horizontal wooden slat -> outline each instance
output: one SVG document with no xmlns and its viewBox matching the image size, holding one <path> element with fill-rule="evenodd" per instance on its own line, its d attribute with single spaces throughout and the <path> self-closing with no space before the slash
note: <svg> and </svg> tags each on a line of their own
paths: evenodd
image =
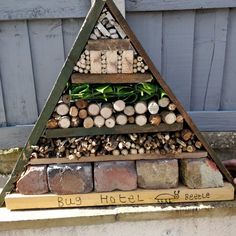
<svg viewBox="0 0 236 236">
<path fill-rule="evenodd" d="M 76 160 L 70 160 L 67 158 L 45 158 L 31 159 L 29 163 L 30 164 L 34 165 L 49 164 L 54 164 L 71 163 L 75 163 L 96 162 L 116 161 L 139 160 L 148 160 L 169 159 L 187 159 L 191 158 L 191 159 L 208 157 L 207 156 L 207 152 L 203 151 L 197 151 L 192 153 L 188 153 L 184 152 L 178 155 L 168 154 L 164 155 L 158 154 L 142 154 L 132 155 L 130 154 L 125 156 L 121 155 L 116 156 L 112 155 L 95 156 L 91 157 L 82 157 Z"/>
<path fill-rule="evenodd" d="M 12 210 L 29 209 L 58 208 L 67 208 L 91 206 L 127 205 L 146 204 L 166 203 L 189 202 L 217 201 L 228 200 L 234 200 L 234 190 L 233 186 L 229 183 L 225 183 L 223 187 L 219 188 L 191 189 L 184 186 L 179 186 L 178 188 L 170 189 L 147 190 L 139 189 L 132 191 L 122 191 L 98 193 L 93 192 L 85 194 L 61 195 L 52 194 L 34 195 L 8 194 L 5 199 L 6 205 L 7 208 Z"/>
<path fill-rule="evenodd" d="M 189 112 L 190 115 L 196 123 L 201 131 L 236 131 L 236 111 L 211 111 L 213 112 L 207 111 L 197 111 L 195 112 Z M 26 140 L 30 133 L 34 125 L 19 125 L 21 126 L 4 127 L 0 128 L 0 148 L 22 147 L 25 144 Z"/>
<path fill-rule="evenodd" d="M 88 129 L 84 128 L 78 128 L 58 129 L 50 129 L 46 130 L 45 135 L 48 138 L 65 137 L 82 136 L 93 135 L 114 134 L 118 134 L 139 133 L 145 133 L 152 132 L 150 133 L 159 132 L 178 131 L 183 129 L 183 124 L 179 123 L 176 123 L 171 125 L 167 125 L 163 123 L 162 122 L 159 126 L 147 125 L 142 126 L 134 125 L 123 125 L 125 126 L 118 125 L 113 128 L 101 127 L 103 128 L 93 127 Z"/>
<path fill-rule="evenodd" d="M 87 74 L 74 73 L 71 77 L 71 82 L 75 84 L 86 83 L 92 83 L 96 84 L 105 83 L 120 83 L 118 84 L 125 83 L 136 83 L 147 82 L 151 82 L 153 78 L 151 74 L 147 73 L 140 74 L 136 73 L 138 74 Z"/>
<path fill-rule="evenodd" d="M 101 39 L 97 40 L 89 40 L 87 45 L 86 48 L 88 50 L 127 50 L 132 49 L 131 47 L 130 40 L 128 39 Z"/>
<path fill-rule="evenodd" d="M 219 8 L 223 8 L 236 7 L 236 2 L 233 0 L 223 0 L 225 1 L 219 0 L 168 0 L 144 0 L 146 1 L 140 0 L 126 0 L 126 11 L 162 11 L 177 10 L 198 9 L 202 9 Z"/>
<path fill-rule="evenodd" d="M 31 19 L 37 19 L 70 18 L 78 18 L 85 17 L 89 9 L 90 5 L 90 1 L 86 0 L 69 0 L 65 1 L 51 0 L 50 1 L 44 0 L 39 1 L 37 0 L 9 0 L 7 1 L 1 1 L 0 16 L 0 20 L 8 20 Z M 148 0 L 144 1 L 140 0 L 132 1 L 134 0 L 126 0 L 126 11 L 158 11 L 175 10 L 198 9 L 219 8 L 223 8 L 236 7 L 236 2 L 233 0 L 187 0 L 175 0 L 171 1 L 161 0 Z"/>
<path fill-rule="evenodd" d="M 22 1 L 14 0 L 9 0 L 7 1 L 1 1 L 0 14 L 0 20 L 4 20 L 35 19 L 42 19 L 65 18 L 76 18 L 85 17 L 91 5 L 89 0 L 64 0 L 60 1 L 56 0 L 40 0 L 42 1 L 34 0 L 20 0 Z"/>
</svg>

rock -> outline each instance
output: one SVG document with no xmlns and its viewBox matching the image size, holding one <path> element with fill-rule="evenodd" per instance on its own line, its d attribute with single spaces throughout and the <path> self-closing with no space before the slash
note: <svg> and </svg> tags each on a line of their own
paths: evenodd
<svg viewBox="0 0 236 236">
<path fill-rule="evenodd" d="M 27 195 L 32 195 L 48 193 L 49 189 L 48 190 L 47 173 L 47 166 L 45 165 L 41 166 L 29 166 L 26 171 L 20 178 L 17 182 L 16 185 L 17 191 L 22 194 Z"/>
<path fill-rule="evenodd" d="M 220 187 L 224 186 L 223 179 L 223 177 L 219 170 L 214 162 L 206 158 L 201 158 L 203 159 L 193 159 L 181 160 L 180 171 L 183 183 L 190 188 L 207 188 Z"/>
<path fill-rule="evenodd" d="M 83 163 L 79 164 L 67 164 L 53 165 L 49 165 L 47 171 L 49 188 L 52 193 L 61 194 L 68 194 L 87 193 L 92 191 L 93 189 L 92 167 L 90 163 Z"/>
<path fill-rule="evenodd" d="M 151 189 L 166 189 L 173 188 L 178 186 L 179 173 L 178 168 L 178 161 L 176 160 L 139 160 L 141 161 L 136 161 L 136 165 L 138 178 L 138 185 L 140 188 Z"/>
<path fill-rule="evenodd" d="M 133 161 L 114 161 L 112 162 L 98 162 L 94 164 L 94 173 L 95 191 L 100 192 L 107 192 L 115 190 L 121 190 L 125 191 L 129 190 L 133 190 L 137 188 L 137 176 L 135 166 L 135 162 Z"/>
</svg>

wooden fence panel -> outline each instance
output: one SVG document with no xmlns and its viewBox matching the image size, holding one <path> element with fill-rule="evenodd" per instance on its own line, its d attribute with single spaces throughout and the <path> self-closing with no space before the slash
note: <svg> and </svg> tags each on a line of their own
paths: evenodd
<svg viewBox="0 0 236 236">
<path fill-rule="evenodd" d="M 159 71 L 161 71 L 161 67 L 162 43 L 162 12 L 158 13 L 154 12 L 150 13 L 140 12 L 136 12 L 138 13 L 128 13 L 127 16 L 127 20 L 130 26 L 134 31 L 137 37 L 140 41 L 151 58 L 155 64 Z"/>
<path fill-rule="evenodd" d="M 228 31 L 226 51 L 225 67 L 224 72 L 224 80 L 222 86 L 221 108 L 221 110 L 236 110 L 236 9 L 232 9 L 229 16 Z"/>
<path fill-rule="evenodd" d="M 0 25 L 0 60 L 1 62 L 0 67 L 2 83 L 2 88 L 4 92 L 5 109 L 7 121 L 7 125 L 12 125 L 29 124 L 33 123 L 37 120 L 38 114 L 35 92 L 34 80 L 32 66 L 27 23 L 26 21 L 13 21 L 9 22 L 2 22 Z"/>
<path fill-rule="evenodd" d="M 164 13 L 163 18 L 163 39 L 162 69 L 162 73 L 167 82 L 171 88 L 187 110 L 191 109 L 190 108 L 191 87 L 192 69 L 193 49 L 194 41 L 194 35 L 195 11 L 180 11 L 176 12 L 170 12 Z"/>
<path fill-rule="evenodd" d="M 63 44 L 62 29 L 61 20 L 36 20 L 32 21 L 29 21 L 29 34 L 31 50 L 33 68 L 37 98 L 38 106 L 39 111 L 41 111 L 50 92 L 60 71 L 64 61 L 64 49 Z"/>
</svg>

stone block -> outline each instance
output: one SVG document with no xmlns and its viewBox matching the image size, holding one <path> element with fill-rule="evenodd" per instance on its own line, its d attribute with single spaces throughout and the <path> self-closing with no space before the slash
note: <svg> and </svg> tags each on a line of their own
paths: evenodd
<svg viewBox="0 0 236 236">
<path fill-rule="evenodd" d="M 41 165 L 43 166 L 29 166 L 27 169 L 25 173 L 24 172 L 18 181 L 17 180 L 16 187 L 17 191 L 22 194 L 27 195 L 32 195 L 48 193 L 49 189 L 48 190 L 47 173 L 47 166 L 45 165 Z"/>
<path fill-rule="evenodd" d="M 178 186 L 179 173 L 178 166 L 178 161 L 176 160 L 139 160 L 141 161 L 136 161 L 136 165 L 138 178 L 138 185 L 140 188 L 151 189 L 164 189 L 173 188 Z"/>
<path fill-rule="evenodd" d="M 12 149 L 4 150 L 0 150 L 0 174 L 6 175 L 11 173 L 21 151 L 21 149 L 17 148 L 10 148 Z"/>
<path fill-rule="evenodd" d="M 133 161 L 114 161 L 110 162 L 98 162 L 94 164 L 94 173 L 95 191 L 100 192 L 107 192 L 115 190 L 122 190 L 124 191 L 133 190 L 137 188 L 137 176 L 135 166 L 135 162 Z"/>
<path fill-rule="evenodd" d="M 49 165 L 47 171 L 49 188 L 52 193 L 61 194 L 68 194 L 87 193 L 92 191 L 93 189 L 92 167 L 90 163 L 83 163 L 79 164 L 67 164 L 53 165 Z"/>
<path fill-rule="evenodd" d="M 180 171 L 182 180 L 184 184 L 190 188 L 207 188 L 220 187 L 224 186 L 223 179 L 223 177 L 219 170 L 214 162 L 206 158 L 201 158 L 203 159 L 193 159 L 181 160 L 180 163 Z"/>
</svg>

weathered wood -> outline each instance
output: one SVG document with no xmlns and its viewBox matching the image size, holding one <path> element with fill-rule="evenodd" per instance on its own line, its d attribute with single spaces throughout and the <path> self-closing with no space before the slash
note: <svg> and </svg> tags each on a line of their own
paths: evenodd
<svg viewBox="0 0 236 236">
<path fill-rule="evenodd" d="M 117 21 L 121 24 L 123 29 L 127 35 L 130 40 L 131 40 L 133 45 L 139 53 L 144 59 L 145 63 L 146 62 L 157 81 L 168 95 L 170 97 L 171 101 L 175 103 L 176 104 L 178 109 L 183 116 L 188 125 L 189 125 L 197 137 L 202 143 L 204 147 L 208 152 L 210 156 L 214 161 L 218 167 L 222 172 L 225 176 L 229 182 L 233 183 L 233 179 L 229 172 L 217 157 L 216 154 L 210 146 L 206 141 L 194 123 L 181 104 L 172 92 L 166 83 L 162 78 L 162 77 L 145 51 L 130 28 L 125 20 L 119 12 L 117 8 L 114 3 L 110 0 L 107 0 L 107 4 L 109 9 L 111 10 Z M 193 18 L 191 14 L 190 21 L 190 25 L 192 24 Z M 193 31 L 190 35 L 193 40 Z M 191 64 L 190 68 L 193 65 Z M 176 75 L 175 73 L 175 77 L 176 79 Z"/>
<path fill-rule="evenodd" d="M 130 40 L 128 39 L 101 39 L 97 40 L 89 40 L 86 48 L 88 49 L 86 50 L 127 50 L 132 49 L 131 47 Z"/>
<path fill-rule="evenodd" d="M 196 21 L 195 28 L 196 32 L 195 35 L 194 61 L 196 61 L 193 66 L 192 84 L 194 88 L 192 92 L 191 103 L 191 108 L 195 110 L 218 110 L 220 107 L 221 93 L 223 81 L 223 74 L 225 62 L 226 37 L 227 33 L 228 21 L 228 9 L 205 12 L 199 12 L 196 16 Z"/>
<path fill-rule="evenodd" d="M 126 3 L 126 10 L 132 12 L 139 11 L 143 12 L 144 11 L 161 11 L 176 10 L 197 9 L 205 9 L 218 8 L 222 8 L 235 7 L 236 5 L 235 1 L 229 0 L 223 0 L 225 1 L 217 0 L 192 0 L 184 1 L 174 0 L 170 1 L 162 0 L 155 1 L 157 0 L 146 0 L 145 2 L 141 0 L 134 0 L 136 1 L 131 0 L 127 0 Z"/>
<path fill-rule="evenodd" d="M 86 157 L 81 157 L 78 159 L 70 160 L 67 158 L 39 158 L 31 159 L 28 164 L 31 165 L 38 165 L 59 164 L 76 163 L 97 162 L 116 161 L 120 161 L 124 160 L 128 161 L 129 160 L 149 160 L 170 159 L 197 159 L 207 157 L 207 152 L 201 151 L 197 151 L 193 153 L 183 152 L 182 153 L 177 155 L 169 154 L 164 155 L 158 154 L 137 154 L 133 155 L 131 154 L 127 154 L 124 158 L 124 155 L 109 155 Z"/>
<path fill-rule="evenodd" d="M 45 134 L 47 138 L 62 137 L 84 136 L 90 135 L 109 134 L 118 134 L 122 133 L 126 134 L 131 133 L 145 133 L 152 132 L 150 133 L 158 132 L 162 132 L 177 131 L 182 130 L 183 126 L 183 124 L 178 124 L 168 125 L 161 123 L 158 127 L 150 125 L 146 125 L 141 127 L 136 125 L 128 125 L 122 126 L 118 125 L 113 128 L 109 128 L 103 127 L 102 129 L 95 127 L 87 129 L 81 128 L 71 128 L 63 130 L 61 129 L 46 130 Z"/>
<path fill-rule="evenodd" d="M 64 47 L 64 49 L 65 59 L 69 53 L 78 33 L 81 28 L 83 21 L 83 19 L 81 18 L 76 18 L 78 17 L 71 19 L 63 19 L 62 22 L 62 28 Z"/>
<path fill-rule="evenodd" d="M 185 12 L 170 12 L 164 13 L 163 18 L 163 69 L 162 73 L 170 87 L 174 91 L 176 95 L 182 103 L 186 110 L 190 110 L 191 84 L 193 57 L 194 27 L 194 18 L 195 14 L 194 11 L 189 11 Z M 181 80 L 175 79 L 177 78 L 181 78 Z"/>
<path fill-rule="evenodd" d="M 28 23 L 29 37 L 33 67 L 34 78 L 35 82 L 35 88 L 37 97 L 38 106 L 40 113 L 54 84 L 56 80 L 58 73 L 63 65 L 65 56 L 64 55 L 63 38 L 62 31 L 61 20 L 54 19 L 56 20 L 47 20 L 43 21 L 39 20 L 31 21 Z M 56 39 L 57 43 L 54 43 Z M 44 86 L 46 82 L 47 86 Z"/>
<path fill-rule="evenodd" d="M 2 88 L 1 77 L 1 72 L 0 74 L 0 127 L 5 126 L 6 124 L 6 117 L 5 112 L 4 101 Z"/>
<path fill-rule="evenodd" d="M 227 47 L 225 59 L 224 78 L 222 89 L 221 102 L 221 109 L 224 110 L 236 110 L 236 102 L 235 104 L 236 98 L 235 88 L 236 86 L 235 73 L 235 69 L 231 69 L 236 67 L 235 66 L 235 61 L 236 43 L 235 45 L 236 39 L 236 9 L 231 9 L 230 11 L 228 24 L 227 41 Z M 228 123 L 227 126 L 229 125 Z"/>
<path fill-rule="evenodd" d="M 124 52 L 123 50 L 122 57 L 122 73 L 133 73 L 133 61 L 134 57 L 133 50 L 125 50 Z"/>
<path fill-rule="evenodd" d="M 90 51 L 90 55 L 91 67 L 91 71 L 90 69 L 91 74 L 101 74 L 101 51 Z"/>
<path fill-rule="evenodd" d="M 1 3 L 0 20 L 10 20 L 35 19 L 47 19 L 70 18 L 82 18 L 86 16 L 86 12 L 88 12 L 90 5 L 90 1 L 86 0 L 80 0 L 79 2 L 76 0 L 69 0 L 65 1 L 51 0 L 52 1 L 42 0 L 39 4 L 38 0 L 22 0 L 21 2 L 14 0 L 9 0 Z M 131 12 L 158 11 L 196 9 L 221 8 L 225 8 L 236 7 L 235 1 L 231 0 L 213 0 L 202 0 L 174 1 L 170 1 L 160 0 L 162 1 L 149 0 L 144 2 L 140 0 L 136 1 L 128 0 L 126 3 L 126 8 L 125 10 L 124 0 L 122 4 L 123 13 L 126 11 Z"/>
<path fill-rule="evenodd" d="M 9 126 L 14 125 L 29 124 L 34 122 L 37 120 L 38 114 L 37 102 L 35 92 L 34 76 L 31 58 L 31 51 L 29 41 L 29 35 L 26 21 L 12 21 L 10 22 L 1 22 L 0 27 L 0 36 L 1 40 L 0 47 L 0 59 L 1 63 L 0 67 L 2 91 L 4 91 L 4 102 L 7 122 Z M 11 52 L 17 52 L 17 56 L 12 56 Z"/>
<path fill-rule="evenodd" d="M 151 82 L 153 78 L 151 74 L 147 73 L 143 74 L 111 74 L 113 75 L 105 74 L 85 74 L 73 73 L 71 76 L 71 82 L 75 84 L 86 83 L 96 83 L 94 84 L 103 83 L 134 83 Z"/>
<path fill-rule="evenodd" d="M 147 190 L 139 189 L 132 191 L 122 191 L 98 193 L 93 192 L 85 194 L 63 195 L 48 194 L 40 195 L 34 195 L 8 194 L 6 197 L 6 207 L 11 210 L 30 209 L 60 208 L 94 206 L 124 205 L 151 204 L 160 204 L 184 202 L 198 202 L 211 201 L 234 200 L 234 190 L 233 186 L 229 183 L 225 183 L 224 187 L 218 188 L 190 189 L 184 186 L 179 186 L 178 188 L 170 189 Z"/>
<path fill-rule="evenodd" d="M 113 50 L 115 51 L 110 50 L 108 51 L 106 51 L 105 56 L 106 54 L 106 59 L 107 73 L 110 74 L 116 74 L 117 72 L 117 51 Z"/>
<path fill-rule="evenodd" d="M 90 10 L 88 15 L 85 20 L 83 27 L 80 32 L 72 49 L 61 71 L 53 88 L 49 98 L 46 103 L 42 112 L 33 129 L 25 147 L 20 155 L 12 173 L 11 177 L 2 190 L 0 196 L 0 207 L 3 203 L 6 192 L 11 192 L 14 187 L 14 183 L 15 183 L 19 176 L 23 171 L 27 162 L 27 158 L 26 157 L 30 156 L 31 151 L 30 146 L 36 144 L 42 133 L 44 129 L 46 123 L 53 111 L 60 97 L 71 74 L 73 70 L 74 65 L 77 61 L 84 48 L 100 14 L 104 6 L 105 2 L 101 0 L 97 0 L 95 5 Z M 19 88 L 19 84 L 25 85 L 25 83 L 17 83 L 17 84 L 22 96 L 22 92 Z M 28 65 L 30 65 L 25 60 L 21 60 Z M 28 89 L 26 93 L 29 97 L 29 93 Z M 13 76 L 16 78 L 19 77 L 18 73 L 17 76 Z M 32 106 L 27 106 L 32 110 Z M 17 32 L 14 28 L 14 34 Z M 35 103 L 33 107 L 36 107 Z M 16 37 L 11 37 L 14 39 Z M 19 49 L 19 45 L 17 44 L 17 45 Z M 20 76 L 23 78 L 25 76 Z M 26 40 L 23 41 L 26 42 Z M 25 55 L 25 49 L 24 52 Z"/>
<path fill-rule="evenodd" d="M 129 13 L 128 11 L 127 16 L 127 20 L 130 26 L 134 32 L 136 36 L 140 41 L 150 57 L 158 69 L 161 71 L 162 65 L 162 53 L 163 37 L 162 39 L 163 13 L 161 12 L 135 12 Z M 146 19 L 144 20 L 141 19 Z"/>
</svg>

